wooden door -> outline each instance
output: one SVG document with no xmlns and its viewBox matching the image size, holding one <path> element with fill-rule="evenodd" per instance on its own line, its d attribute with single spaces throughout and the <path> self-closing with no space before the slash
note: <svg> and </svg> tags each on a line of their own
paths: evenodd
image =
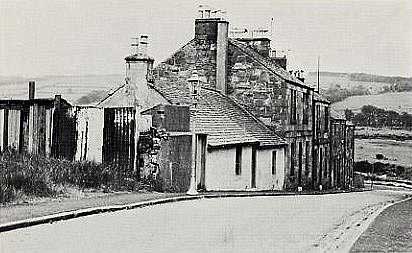
<svg viewBox="0 0 412 253">
<path fill-rule="evenodd" d="M 205 174 L 206 158 L 206 135 L 198 135 L 197 138 L 196 166 L 197 170 L 196 172 L 197 178 L 197 189 L 200 190 L 206 190 L 205 180 L 206 176 Z"/>
<path fill-rule="evenodd" d="M 252 153 L 251 170 L 251 188 L 256 188 L 256 147 L 252 147 Z"/>
</svg>

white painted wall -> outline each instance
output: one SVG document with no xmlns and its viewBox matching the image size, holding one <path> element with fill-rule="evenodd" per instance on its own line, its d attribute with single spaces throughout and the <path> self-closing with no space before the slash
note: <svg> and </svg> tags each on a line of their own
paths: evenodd
<svg viewBox="0 0 412 253">
<path fill-rule="evenodd" d="M 256 183 L 257 189 L 262 190 L 267 190 L 271 189 L 278 190 L 282 190 L 284 183 L 284 177 L 285 155 L 284 148 L 278 148 L 274 149 L 257 149 L 257 160 L 256 179 Z M 275 175 L 272 175 L 272 151 L 276 151 L 276 171 Z"/>
<path fill-rule="evenodd" d="M 235 162 L 236 148 L 217 149 L 209 150 L 206 155 L 206 169 L 205 176 L 206 188 L 208 190 L 243 190 L 251 188 L 251 160 L 252 148 L 244 146 L 242 150 L 242 167 L 240 175 L 236 175 L 235 170 Z"/>
<path fill-rule="evenodd" d="M 77 142 L 77 146 L 75 158 L 77 160 L 82 160 L 82 157 L 84 157 L 85 147 L 86 140 L 87 142 L 86 160 L 98 162 L 102 162 L 103 133 L 104 117 L 104 110 L 101 108 L 82 108 L 78 111 L 77 118 L 77 129 L 78 135 Z M 87 133 L 87 140 L 86 137 L 86 123 L 88 128 Z"/>
<path fill-rule="evenodd" d="M 20 110 L 9 110 L 8 121 L 8 143 L 9 147 L 11 147 L 17 150 L 19 150 L 20 129 L 20 114 L 21 114 Z"/>
<path fill-rule="evenodd" d="M 251 166 L 252 148 L 249 146 L 244 146 L 242 152 L 242 168 L 240 176 L 235 174 L 235 162 L 236 148 L 214 149 L 208 151 L 206 155 L 206 170 L 205 174 L 206 190 L 245 190 L 251 188 Z M 257 149 L 256 160 L 256 190 L 279 190 L 283 189 L 284 181 L 284 177 L 285 155 L 284 148 L 278 148 L 274 149 Z M 272 176 L 272 151 L 277 150 L 276 174 Z"/>
</svg>

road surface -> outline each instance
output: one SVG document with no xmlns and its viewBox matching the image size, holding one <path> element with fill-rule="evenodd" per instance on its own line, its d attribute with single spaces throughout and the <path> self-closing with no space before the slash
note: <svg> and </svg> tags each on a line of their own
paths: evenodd
<svg viewBox="0 0 412 253">
<path fill-rule="evenodd" d="M 323 195 L 260 197 L 207 199 L 179 202 L 84 217 L 0 233 L 0 252 L 170 252 L 278 252 L 329 251 L 335 247 L 336 241 L 351 238 L 351 231 L 361 226 L 375 211 L 389 203 L 404 198 L 404 193 L 392 191 L 365 192 Z"/>
</svg>

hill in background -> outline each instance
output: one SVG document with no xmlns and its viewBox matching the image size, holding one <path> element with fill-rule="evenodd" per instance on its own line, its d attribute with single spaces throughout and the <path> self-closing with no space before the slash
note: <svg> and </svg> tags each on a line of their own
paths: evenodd
<svg viewBox="0 0 412 253">
<path fill-rule="evenodd" d="M 114 74 L 112 75 L 98 75 L 76 76 L 46 76 L 38 78 L 5 77 L 0 77 L 0 99 L 27 99 L 28 95 L 28 83 L 31 79 L 36 82 L 36 98 L 51 98 L 58 94 L 62 95 L 63 98 L 72 103 L 87 104 L 96 100 L 104 96 L 108 91 L 124 83 L 124 76 L 120 74 L 118 75 Z"/>
<path fill-rule="evenodd" d="M 320 88 L 326 90 L 335 87 L 339 87 L 349 89 L 359 88 L 360 86 L 370 94 L 377 94 L 387 92 L 391 92 L 412 91 L 412 77 L 386 76 L 376 75 L 361 73 L 350 73 L 328 72 L 320 72 Z M 305 82 L 309 84 L 313 87 L 317 86 L 317 72 L 309 72 L 306 77 Z"/>
<path fill-rule="evenodd" d="M 369 104 L 385 109 L 411 112 L 412 105 L 412 78 L 379 76 L 375 75 L 354 73 L 320 72 L 320 84 L 321 92 L 332 102 L 341 102 L 333 105 L 339 112 L 347 108 L 357 111 L 364 105 Z M 69 102 L 81 104 L 87 104 L 105 96 L 109 90 L 117 87 L 124 82 L 124 76 L 121 74 L 114 74 L 110 75 L 65 76 L 46 76 L 38 78 L 25 78 L 12 76 L 10 77 L 0 76 L 0 98 L 26 99 L 28 95 L 28 83 L 30 79 L 36 81 L 36 97 L 39 98 L 53 97 L 57 94 L 61 94 Z M 311 72 L 307 74 L 305 82 L 313 87 L 317 86 L 317 72 Z M 390 93 L 397 88 L 410 89 L 411 92 Z"/>
</svg>

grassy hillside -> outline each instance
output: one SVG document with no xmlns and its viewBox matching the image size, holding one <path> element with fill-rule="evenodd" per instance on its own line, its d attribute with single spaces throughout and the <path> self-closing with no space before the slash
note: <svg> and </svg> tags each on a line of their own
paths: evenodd
<svg viewBox="0 0 412 253">
<path fill-rule="evenodd" d="M 406 112 L 412 115 L 412 92 L 396 92 L 394 93 L 386 93 L 375 95 L 352 96 L 345 99 L 343 101 L 332 104 L 332 108 L 338 111 L 343 111 L 348 108 L 354 112 L 358 112 L 362 106 L 367 105 L 372 105 L 382 109 L 395 111 L 399 113 Z"/>
<path fill-rule="evenodd" d="M 385 86 L 392 85 L 388 82 L 379 82 L 373 79 L 368 80 L 364 79 L 359 80 L 351 78 L 351 74 L 349 73 L 322 72 L 320 74 L 320 88 L 324 90 L 337 86 L 342 88 L 353 89 L 360 86 L 364 87 L 369 92 L 373 94 L 379 93 L 383 91 Z M 309 84 L 313 87 L 317 87 L 317 72 L 311 72 L 307 74 L 305 82 Z"/>
<path fill-rule="evenodd" d="M 90 75 L 86 76 L 48 76 L 37 78 L 6 77 L 0 77 L 0 98 L 26 99 L 28 96 L 28 84 L 29 80 L 34 80 L 36 83 L 36 98 L 47 98 L 54 97 L 54 95 L 59 94 L 65 99 L 72 103 L 77 101 L 85 95 L 91 93 L 95 95 L 100 95 L 112 88 L 116 87 L 124 82 L 123 75 Z M 82 99 L 82 103 L 86 103 L 88 100 Z"/>
<path fill-rule="evenodd" d="M 412 91 L 412 77 L 386 76 L 375 75 L 362 73 L 349 73 L 327 72 L 320 72 L 320 88 L 325 90 L 331 87 L 335 86 L 339 86 L 343 88 L 354 88 L 360 86 L 362 86 L 367 89 L 370 94 L 374 94 L 383 92 L 394 91 Z M 315 88 L 317 84 L 317 72 L 309 72 L 306 78 L 306 82 L 310 84 Z"/>
</svg>

